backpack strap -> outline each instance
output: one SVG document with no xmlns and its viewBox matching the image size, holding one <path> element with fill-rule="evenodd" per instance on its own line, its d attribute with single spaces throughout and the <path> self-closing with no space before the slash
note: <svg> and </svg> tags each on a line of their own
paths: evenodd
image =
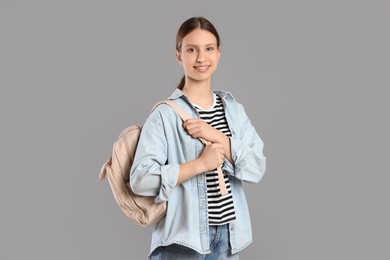
<svg viewBox="0 0 390 260">
<path fill-rule="evenodd" d="M 184 109 L 180 107 L 177 103 L 171 100 L 164 100 L 159 102 L 154 106 L 153 111 L 158 105 L 162 104 L 166 104 L 172 107 L 178 114 L 183 121 L 187 120 L 187 119 L 191 118 L 184 110 Z"/>
<path fill-rule="evenodd" d="M 162 104 L 166 104 L 172 107 L 177 113 L 183 121 L 184 121 L 191 118 L 184 110 L 184 109 L 180 107 L 177 103 L 171 100 L 163 100 L 165 101 L 161 101 L 154 105 L 152 112 L 158 105 Z M 217 167 L 219 185 L 220 187 L 220 191 L 222 195 L 227 195 L 228 193 L 224 179 L 224 176 L 220 165 L 219 167 Z M 202 138 L 198 138 L 202 143 L 206 145 L 207 145 L 212 143 Z"/>
<path fill-rule="evenodd" d="M 177 103 L 171 100 L 163 100 L 165 101 L 161 101 L 155 104 L 151 112 L 153 112 L 157 106 L 161 105 L 162 104 L 166 104 L 172 107 L 177 113 L 184 123 L 184 121 L 191 118 L 184 110 L 184 109 L 180 107 Z M 210 142 L 204 139 L 199 137 L 198 139 L 205 145 L 210 144 Z"/>
</svg>

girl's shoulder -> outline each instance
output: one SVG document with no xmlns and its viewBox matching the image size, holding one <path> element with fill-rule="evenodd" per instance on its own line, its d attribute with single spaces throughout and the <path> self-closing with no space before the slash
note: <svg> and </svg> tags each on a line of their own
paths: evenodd
<svg viewBox="0 0 390 260">
<path fill-rule="evenodd" d="M 161 103 L 159 102 L 157 106 L 154 106 L 154 107 L 148 118 L 148 120 L 165 122 L 165 123 L 172 122 L 176 122 L 181 117 L 178 117 L 178 112 L 170 105 L 162 101 Z M 190 106 L 180 98 L 176 98 L 178 99 L 173 99 L 169 100 L 172 101 L 176 103 L 178 107 L 178 109 L 185 110 L 183 111 L 191 116 L 192 112 Z"/>
<path fill-rule="evenodd" d="M 152 109 L 150 113 L 149 118 L 154 120 L 159 119 L 163 118 L 161 117 L 166 117 L 170 114 L 174 113 L 173 109 L 167 104 L 163 103 L 161 103 L 156 105 L 152 108 Z"/>
<path fill-rule="evenodd" d="M 236 109 L 241 112 L 242 111 L 243 113 L 244 109 L 244 106 L 234 97 L 232 93 L 227 91 L 221 90 L 214 90 L 214 93 L 220 97 L 225 103 L 235 109 Z"/>
</svg>

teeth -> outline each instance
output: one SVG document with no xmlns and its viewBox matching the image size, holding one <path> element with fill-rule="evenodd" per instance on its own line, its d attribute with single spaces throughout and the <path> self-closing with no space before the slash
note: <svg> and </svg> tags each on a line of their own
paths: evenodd
<svg viewBox="0 0 390 260">
<path fill-rule="evenodd" d="M 208 66 L 199 66 L 195 68 L 198 68 L 196 69 L 202 71 L 207 70 Z"/>
</svg>

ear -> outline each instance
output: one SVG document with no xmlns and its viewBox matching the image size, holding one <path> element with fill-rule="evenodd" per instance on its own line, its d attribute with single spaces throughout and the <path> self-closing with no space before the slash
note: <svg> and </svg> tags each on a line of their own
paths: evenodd
<svg viewBox="0 0 390 260">
<path fill-rule="evenodd" d="M 182 63 L 181 57 L 181 53 L 180 52 L 176 50 L 176 58 L 179 64 L 181 65 Z"/>
<path fill-rule="evenodd" d="M 222 51 L 221 47 L 218 47 L 218 61 L 220 59 Z"/>
</svg>

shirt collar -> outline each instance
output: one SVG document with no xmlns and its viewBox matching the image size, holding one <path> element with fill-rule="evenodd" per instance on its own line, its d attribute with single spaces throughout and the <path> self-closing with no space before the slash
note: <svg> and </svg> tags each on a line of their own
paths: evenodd
<svg viewBox="0 0 390 260">
<path fill-rule="evenodd" d="M 229 92 L 228 92 L 221 90 L 214 90 L 213 92 L 219 96 L 223 99 L 231 100 L 235 100 L 234 99 L 233 95 Z M 179 89 L 177 87 L 168 99 L 173 100 L 181 97 L 186 95 Z"/>
</svg>

